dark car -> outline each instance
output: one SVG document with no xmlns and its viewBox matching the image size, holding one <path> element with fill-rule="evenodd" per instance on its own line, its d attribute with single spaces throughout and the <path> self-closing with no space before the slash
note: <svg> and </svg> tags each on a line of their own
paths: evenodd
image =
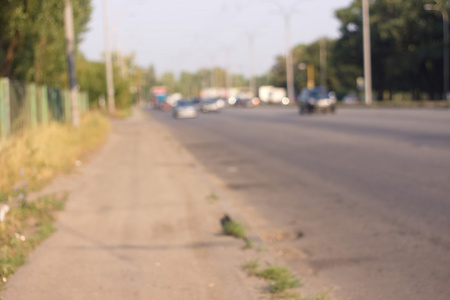
<svg viewBox="0 0 450 300">
<path fill-rule="evenodd" d="M 318 112 L 322 112 L 324 113 L 329 112 L 334 113 L 336 108 L 336 97 L 334 92 L 331 92 L 325 88 L 321 87 L 316 87 L 311 89 L 307 88 L 303 89 L 301 93 L 298 97 L 299 114 Z"/>
<path fill-rule="evenodd" d="M 207 112 L 220 112 L 225 106 L 225 102 L 223 99 L 219 98 L 214 98 L 212 99 L 208 99 L 201 102 L 201 111 L 206 113 Z"/>
</svg>

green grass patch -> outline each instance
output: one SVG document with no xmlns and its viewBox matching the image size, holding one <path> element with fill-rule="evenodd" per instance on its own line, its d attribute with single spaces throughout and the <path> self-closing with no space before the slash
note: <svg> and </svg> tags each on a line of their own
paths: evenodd
<svg viewBox="0 0 450 300">
<path fill-rule="evenodd" d="M 251 249 L 253 246 L 253 242 L 249 239 L 246 237 L 243 238 L 245 243 L 243 247 L 244 251 L 246 249 Z"/>
<path fill-rule="evenodd" d="M 249 276 L 257 276 L 259 271 L 259 261 L 255 259 L 256 260 L 251 260 L 246 263 L 242 266 L 242 270 L 246 271 L 247 272 Z"/>
<path fill-rule="evenodd" d="M 25 263 L 27 255 L 32 250 L 55 231 L 53 224 L 56 211 L 63 209 L 68 195 L 58 196 L 54 195 L 39 198 L 35 201 L 27 202 L 23 205 L 12 207 L 6 216 L 4 222 L 0 223 L 0 245 L 2 245 L 0 249 L 0 290 L 7 280 L 18 268 Z"/>
<path fill-rule="evenodd" d="M 244 238 L 245 236 L 245 230 L 246 232 L 244 225 L 236 221 L 232 220 L 231 220 L 223 224 L 223 230 L 224 234 L 236 237 L 237 238 Z"/>
<path fill-rule="evenodd" d="M 214 202 L 220 199 L 218 195 L 214 193 L 212 193 L 210 194 L 205 198 L 210 202 Z"/>
<path fill-rule="evenodd" d="M 269 292 L 277 296 L 277 299 L 293 299 L 291 295 L 294 295 L 299 299 L 297 294 L 289 293 L 288 290 L 300 286 L 300 281 L 287 267 L 283 266 L 272 266 L 262 269 L 260 269 L 258 260 L 251 260 L 242 266 L 242 269 L 247 272 L 249 276 L 255 276 L 266 280 L 269 284 L 268 288 Z"/>
<path fill-rule="evenodd" d="M 300 280 L 296 276 L 292 274 L 288 268 L 283 266 L 272 266 L 258 272 L 257 276 L 263 278 L 269 282 L 269 291 L 272 293 L 280 293 L 292 288 L 298 287 L 300 284 Z"/>
</svg>

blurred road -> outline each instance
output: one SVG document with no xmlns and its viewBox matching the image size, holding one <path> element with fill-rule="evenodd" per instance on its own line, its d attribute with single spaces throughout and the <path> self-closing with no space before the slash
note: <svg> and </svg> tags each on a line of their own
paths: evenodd
<svg viewBox="0 0 450 300">
<path fill-rule="evenodd" d="M 212 173 L 219 177 L 233 193 L 240 196 L 265 222 L 255 222 L 254 228 L 268 243 L 306 282 L 309 287 L 335 286 L 335 293 L 345 299 L 379 300 L 394 299 L 399 300 L 450 299 L 450 150 L 450 110 L 392 109 L 340 109 L 336 115 L 299 116 L 295 108 L 274 107 L 251 109 L 228 109 L 218 114 L 203 114 L 194 120 L 174 120 L 169 113 L 154 111 L 149 112 L 156 120 L 168 126 L 184 145 Z M 276 231 L 281 238 L 270 238 Z"/>
</svg>

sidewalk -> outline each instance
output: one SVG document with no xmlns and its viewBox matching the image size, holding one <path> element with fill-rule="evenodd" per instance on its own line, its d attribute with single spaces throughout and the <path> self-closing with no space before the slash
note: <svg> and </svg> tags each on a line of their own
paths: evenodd
<svg viewBox="0 0 450 300">
<path fill-rule="evenodd" d="M 254 258 L 256 249 L 242 251 L 243 241 L 222 235 L 219 221 L 231 204 L 222 199 L 213 201 L 206 197 L 216 190 L 196 161 L 180 147 L 166 129 L 136 110 L 133 117 L 126 121 L 113 121 L 113 130 L 105 146 L 74 174 L 55 181 L 46 191 L 70 190 L 70 196 L 65 211 L 60 214 L 57 224 L 58 231 L 35 250 L 26 263 L 10 280 L 1 295 L 4 300 L 119 299 L 260 299 L 262 295 L 259 289 L 265 284 L 248 276 L 241 270 L 242 264 Z"/>
</svg>

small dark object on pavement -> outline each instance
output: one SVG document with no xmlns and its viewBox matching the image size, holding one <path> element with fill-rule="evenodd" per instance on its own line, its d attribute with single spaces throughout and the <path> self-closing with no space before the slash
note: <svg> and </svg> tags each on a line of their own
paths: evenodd
<svg viewBox="0 0 450 300">
<path fill-rule="evenodd" d="M 223 218 L 222 217 L 220 221 L 222 226 L 223 227 L 227 224 L 233 221 L 231 219 L 226 213 Z"/>
</svg>

